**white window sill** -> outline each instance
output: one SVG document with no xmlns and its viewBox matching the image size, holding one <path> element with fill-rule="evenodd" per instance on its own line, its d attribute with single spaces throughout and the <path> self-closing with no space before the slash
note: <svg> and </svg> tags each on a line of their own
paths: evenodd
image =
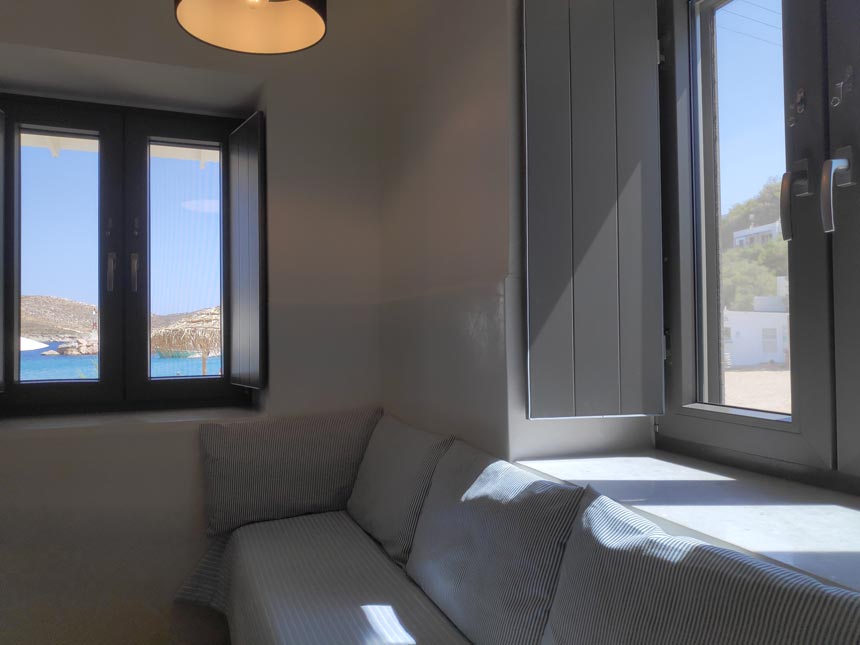
<svg viewBox="0 0 860 645">
<path fill-rule="evenodd" d="M 669 532 L 691 535 L 769 559 L 832 583 L 860 591 L 860 498 L 656 450 L 631 455 L 522 461 L 520 465 L 578 485 L 590 484 L 597 490 L 649 516 Z"/>
<path fill-rule="evenodd" d="M 258 411 L 247 408 L 218 407 L 210 408 L 98 413 L 91 413 L 14 417 L 0 420 L 0 435 L 20 431 L 58 430 L 79 428 L 94 429 L 120 430 L 127 427 L 144 425 L 165 426 L 181 423 L 195 423 L 253 417 L 259 415 Z"/>
</svg>

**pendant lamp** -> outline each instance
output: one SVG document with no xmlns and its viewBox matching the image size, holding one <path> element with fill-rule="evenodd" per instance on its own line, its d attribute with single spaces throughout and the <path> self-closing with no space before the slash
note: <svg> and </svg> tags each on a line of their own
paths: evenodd
<svg viewBox="0 0 860 645">
<path fill-rule="evenodd" d="M 258 54 L 281 54 L 299 51 L 315 45 L 326 35 L 326 0 L 175 0 L 175 15 L 180 26 L 192 36 L 211 45 L 231 51 Z"/>
</svg>

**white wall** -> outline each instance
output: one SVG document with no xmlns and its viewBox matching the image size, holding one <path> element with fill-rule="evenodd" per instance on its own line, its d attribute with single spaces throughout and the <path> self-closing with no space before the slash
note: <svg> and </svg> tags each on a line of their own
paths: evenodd
<svg viewBox="0 0 860 645">
<path fill-rule="evenodd" d="M 165 3 L 45 0 L 0 3 L 0 45 L 8 55 L 0 61 L 0 88 L 42 92 L 62 79 L 61 93 L 91 99 L 135 103 L 148 96 L 153 107 L 194 107 L 210 85 L 221 112 L 252 109 L 258 92 L 268 120 L 269 255 L 271 383 L 263 404 L 267 413 L 292 413 L 380 401 L 411 422 L 440 431 L 450 431 L 497 455 L 518 457 L 622 448 L 648 442 L 648 422 L 525 422 L 521 297 L 516 1 L 512 0 L 367 0 L 330 0 L 330 31 L 323 46 L 294 56 L 265 58 L 239 56 L 201 45 L 179 31 Z M 179 642 L 172 593 L 203 548 L 202 492 L 196 430 L 199 414 L 0 422 L 0 642 L 125 643 Z M 199 641 L 216 644 L 218 633 L 199 628 Z"/>
<path fill-rule="evenodd" d="M 111 0 L 47 0 L 37 3 L 0 2 L 0 88 L 166 108 L 199 109 L 210 95 L 215 112 L 249 113 L 258 102 L 268 113 L 269 262 L 271 378 L 263 412 L 277 414 L 346 407 L 380 401 L 379 356 L 380 246 L 377 79 L 374 6 L 347 0 L 330 0 L 331 30 L 322 47 L 288 57 L 245 57 L 207 47 L 187 37 L 175 24 L 168 2 L 117 3 Z M 223 625 L 172 604 L 173 593 L 205 547 L 198 428 L 200 413 L 0 421 L 0 643 L 142 644 L 180 642 L 214 645 L 223 640 Z M 221 410 L 204 415 L 208 418 L 228 417 L 231 411 Z"/>
<path fill-rule="evenodd" d="M 386 71 L 389 102 L 384 132 L 382 366 L 382 397 L 387 408 L 418 425 L 455 434 L 496 455 L 514 458 L 635 449 L 650 446 L 650 418 L 531 422 L 526 419 L 525 334 L 523 329 L 520 104 L 520 3 L 516 0 L 440 0 L 430 3 L 390 2 L 388 9 L 391 65 Z"/>
<path fill-rule="evenodd" d="M 509 69 L 508 14 L 501 0 L 474 0 L 469 2 L 389 3 L 391 67 L 388 71 L 384 156 L 382 358 L 383 401 L 386 407 L 417 425 L 456 434 L 496 455 L 507 455 L 504 305 L 503 283 L 508 263 L 508 217 L 511 206 L 510 183 L 512 76 Z"/>
<path fill-rule="evenodd" d="M 268 197 L 270 386 L 264 398 L 266 413 L 279 414 L 326 410 L 380 401 L 379 368 L 380 344 L 379 315 L 380 289 L 380 228 L 379 209 L 380 181 L 377 127 L 378 97 L 367 69 L 375 66 L 372 58 L 355 53 L 365 44 L 350 40 L 351 47 L 332 46 L 340 57 L 324 66 L 298 67 L 266 83 L 262 104 L 268 119 Z"/>
<path fill-rule="evenodd" d="M 198 428 L 201 413 L 38 419 L 0 422 L 0 639 L 1 643 L 98 645 L 184 642 L 211 645 L 225 642 L 223 626 L 210 615 L 172 606 L 172 596 L 203 551 L 205 526 Z M 222 410 L 205 416 L 220 418 L 226 414 Z"/>
</svg>

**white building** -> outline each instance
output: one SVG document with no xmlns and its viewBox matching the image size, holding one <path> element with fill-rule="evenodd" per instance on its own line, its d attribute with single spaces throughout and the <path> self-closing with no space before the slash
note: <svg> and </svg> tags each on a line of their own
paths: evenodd
<svg viewBox="0 0 860 645">
<path fill-rule="evenodd" d="M 771 364 L 782 366 L 786 366 L 789 359 L 789 313 L 785 311 L 733 311 L 726 309 L 723 313 L 723 351 L 725 366 L 729 368 L 748 367 Z"/>
<path fill-rule="evenodd" d="M 733 243 L 734 247 L 746 247 L 760 244 L 764 244 L 774 240 L 782 239 L 781 222 L 778 220 L 772 223 L 758 226 L 752 226 L 748 228 L 737 231 L 733 233 Z"/>
</svg>

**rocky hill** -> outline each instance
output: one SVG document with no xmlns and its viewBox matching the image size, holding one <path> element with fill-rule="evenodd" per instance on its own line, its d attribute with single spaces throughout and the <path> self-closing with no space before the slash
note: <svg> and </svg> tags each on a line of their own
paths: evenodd
<svg viewBox="0 0 860 645">
<path fill-rule="evenodd" d="M 21 296 L 21 336 L 45 343 L 53 341 L 70 342 L 85 339 L 92 335 L 93 321 L 98 319 L 97 307 L 93 305 L 66 299 L 47 296 Z M 188 313 L 165 315 L 152 315 L 151 325 L 153 330 L 168 326 L 191 314 Z"/>
<path fill-rule="evenodd" d="M 47 296 L 21 296 L 21 336 L 42 342 L 59 341 L 68 341 L 89 336 L 92 332 L 94 320 L 97 320 L 97 308 L 92 305 L 65 299 Z"/>
</svg>

